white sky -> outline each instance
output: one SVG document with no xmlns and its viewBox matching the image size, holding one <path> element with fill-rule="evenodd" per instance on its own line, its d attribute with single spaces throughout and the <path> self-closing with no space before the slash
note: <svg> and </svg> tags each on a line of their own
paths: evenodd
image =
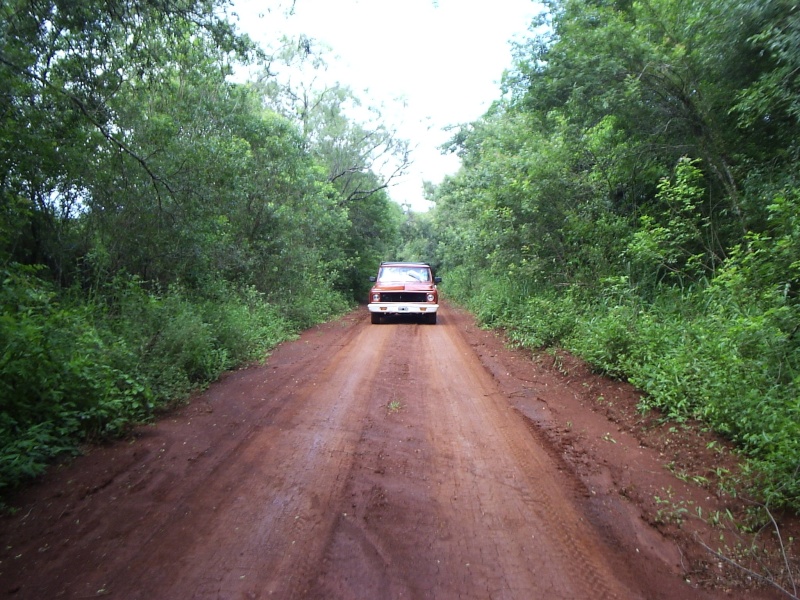
<svg viewBox="0 0 800 600">
<path fill-rule="evenodd" d="M 332 54 L 328 59 L 335 80 L 351 88 L 365 105 L 384 106 L 383 114 L 401 137 L 411 142 L 413 164 L 408 174 L 390 190 L 391 197 L 400 204 L 409 203 L 414 210 L 425 210 L 427 206 L 422 197 L 422 181 L 440 183 L 444 176 L 455 172 L 460 164 L 454 156 L 442 156 L 437 148 L 451 137 L 441 128 L 478 119 L 500 95 L 499 84 L 503 70 L 511 66 L 510 39 L 526 34 L 533 17 L 541 11 L 541 5 L 531 0 L 296 0 L 294 14 L 287 17 L 284 10 L 292 5 L 290 0 L 233 0 L 233 11 L 240 16 L 239 27 L 263 46 L 276 43 L 281 34 L 295 36 L 302 33 L 331 47 Z"/>
</svg>

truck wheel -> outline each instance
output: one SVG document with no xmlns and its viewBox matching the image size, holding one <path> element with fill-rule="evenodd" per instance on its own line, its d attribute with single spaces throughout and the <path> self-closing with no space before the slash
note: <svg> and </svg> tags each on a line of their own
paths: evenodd
<svg viewBox="0 0 800 600">
<path fill-rule="evenodd" d="M 371 323 L 374 324 L 379 324 L 381 321 L 381 315 L 378 313 L 370 313 L 371 315 Z"/>
</svg>

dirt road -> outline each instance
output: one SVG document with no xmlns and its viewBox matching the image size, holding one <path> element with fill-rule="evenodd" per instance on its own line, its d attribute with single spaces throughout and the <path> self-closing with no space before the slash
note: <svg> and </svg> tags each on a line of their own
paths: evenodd
<svg viewBox="0 0 800 600">
<path fill-rule="evenodd" d="M 506 348 L 491 334 L 477 329 L 467 315 L 446 307 L 435 327 L 408 322 L 370 326 L 367 312 L 357 312 L 340 321 L 306 332 L 299 340 L 280 346 L 265 364 L 234 372 L 159 423 L 138 429 L 133 439 L 95 450 L 60 469 L 16 499 L 19 511 L 1 522 L 0 593 L 16 598 L 233 599 L 267 598 L 462 599 L 702 598 L 773 597 L 766 593 L 699 589 L 677 542 L 649 525 L 632 489 L 647 498 L 664 485 L 663 459 L 597 412 L 582 407 L 585 398 L 565 380 Z"/>
</svg>

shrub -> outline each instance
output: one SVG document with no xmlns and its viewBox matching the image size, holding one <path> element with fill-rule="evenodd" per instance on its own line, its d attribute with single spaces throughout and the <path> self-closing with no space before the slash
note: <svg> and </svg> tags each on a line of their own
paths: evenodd
<svg viewBox="0 0 800 600">
<path fill-rule="evenodd" d="M 571 335 L 578 317 L 577 308 L 571 296 L 558 296 L 552 293 L 527 297 L 518 310 L 518 316 L 506 324 L 510 339 L 526 347 L 539 348 L 546 348 L 557 344 Z"/>
<path fill-rule="evenodd" d="M 138 279 L 119 275 L 90 302 L 58 296 L 52 287 L 36 277 L 36 269 L 14 265 L 4 268 L 0 304 L 0 339 L 4 340 L 0 360 L 0 493 L 42 473 L 54 456 L 75 452 L 80 443 L 122 434 L 131 424 L 149 419 L 157 409 L 185 398 L 190 392 L 217 378 L 223 371 L 254 360 L 263 359 L 274 345 L 294 335 L 296 328 L 279 307 L 269 304 L 253 289 L 238 290 L 223 282 L 211 283 L 205 295 L 191 294 L 177 285 L 164 292 L 149 289 Z M 329 310 L 345 306 L 342 301 L 325 303 Z M 316 318 L 324 313 L 318 304 Z"/>
<path fill-rule="evenodd" d="M 80 441 L 117 433 L 131 420 L 143 417 L 147 412 L 150 400 L 147 388 L 137 376 L 118 369 L 110 358 L 124 352 L 104 339 L 103 333 L 95 324 L 90 306 L 62 304 L 49 286 L 36 277 L 35 270 L 12 264 L 4 270 L 4 283 L 0 296 L 0 337 L 4 342 L 0 365 L 0 490 L 41 472 L 48 460 L 63 452 L 73 450 Z"/>
</svg>

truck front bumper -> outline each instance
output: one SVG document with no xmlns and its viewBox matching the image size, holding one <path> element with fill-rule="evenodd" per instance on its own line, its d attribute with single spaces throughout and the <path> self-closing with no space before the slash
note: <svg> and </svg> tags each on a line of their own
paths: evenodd
<svg viewBox="0 0 800 600">
<path fill-rule="evenodd" d="M 408 302 L 388 303 L 382 302 L 380 303 L 370 303 L 368 306 L 370 313 L 391 314 L 429 314 L 437 312 L 439 305 L 437 304 Z"/>
</svg>

